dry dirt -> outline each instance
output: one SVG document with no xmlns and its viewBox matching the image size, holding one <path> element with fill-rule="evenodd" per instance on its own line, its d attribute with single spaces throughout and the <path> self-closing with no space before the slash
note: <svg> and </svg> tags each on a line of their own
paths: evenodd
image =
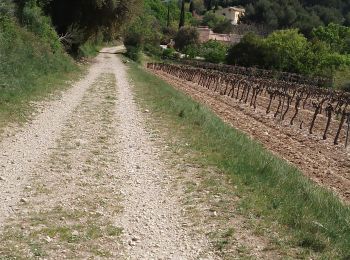
<svg viewBox="0 0 350 260">
<path fill-rule="evenodd" d="M 0 259 L 93 259 L 97 258 L 122 259 L 219 259 L 214 253 L 210 243 L 204 232 L 195 232 L 191 220 L 183 209 L 182 200 L 185 196 L 183 190 L 176 181 L 177 173 L 169 164 L 160 159 L 163 147 L 156 145 L 153 133 L 147 130 L 144 115 L 133 99 L 132 87 L 126 76 L 126 68 L 114 53 L 116 49 L 105 49 L 96 59 L 87 76 L 69 90 L 58 100 L 49 103 L 32 122 L 0 142 L 0 164 L 1 168 L 0 195 L 1 202 L 0 211 Z"/>
<path fill-rule="evenodd" d="M 350 148 L 346 149 L 342 146 L 334 146 L 330 140 L 323 141 L 319 136 L 309 134 L 297 127 L 291 127 L 287 123 L 279 121 L 266 114 L 265 111 L 257 109 L 255 110 L 248 105 L 237 101 L 226 96 L 222 96 L 198 85 L 159 71 L 152 71 L 152 72 L 198 101 L 207 105 L 220 117 L 226 122 L 234 127 L 243 131 L 253 138 L 259 141 L 267 148 L 274 153 L 298 167 L 304 174 L 317 183 L 331 190 L 347 203 L 350 201 Z"/>
</svg>

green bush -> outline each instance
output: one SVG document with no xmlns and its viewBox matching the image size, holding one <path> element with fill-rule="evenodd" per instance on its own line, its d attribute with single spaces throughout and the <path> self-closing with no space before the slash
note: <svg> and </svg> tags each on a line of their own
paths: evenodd
<svg viewBox="0 0 350 260">
<path fill-rule="evenodd" d="M 262 38 L 252 34 L 246 34 L 239 44 L 231 46 L 228 52 L 227 59 L 227 64 L 235 64 L 248 67 L 255 66 L 262 68 L 311 75 L 330 77 L 339 69 L 350 66 L 350 56 L 347 54 L 342 54 L 335 52 L 327 42 L 316 39 L 309 41 L 300 33 L 295 29 L 275 31 L 266 38 Z"/>
<path fill-rule="evenodd" d="M 305 72 L 304 65 L 301 58 L 304 58 L 308 50 L 309 44 L 306 38 L 295 29 L 289 30 L 282 30 L 274 32 L 265 39 L 264 43 L 267 48 L 268 52 L 266 63 L 271 69 L 275 69 L 283 71 L 287 71 L 301 73 Z"/>
<path fill-rule="evenodd" d="M 162 58 L 165 59 L 170 59 L 174 58 L 174 56 L 175 50 L 171 48 L 166 48 L 168 49 L 164 49 L 162 54 Z"/>
<path fill-rule="evenodd" d="M 154 16 L 150 15 L 147 13 L 135 19 L 133 23 L 127 28 L 124 33 L 124 44 L 127 48 L 127 56 L 136 61 L 140 61 L 140 52 L 143 50 L 148 54 L 155 57 L 161 57 L 162 51 L 159 46 L 162 37 L 161 33 L 161 29 L 159 23 Z"/>
<path fill-rule="evenodd" d="M 95 57 L 98 53 L 99 52 L 101 47 L 103 44 L 103 42 L 98 40 L 89 40 L 82 45 L 79 48 L 78 56 L 81 57 Z"/>
<path fill-rule="evenodd" d="M 0 16 L 4 16 L 11 17 L 15 14 L 14 13 L 15 8 L 13 2 L 10 0 L 1 0 L 0 5 Z"/>
<path fill-rule="evenodd" d="M 175 40 L 175 47 L 180 50 L 184 50 L 185 47 L 190 45 L 194 45 L 199 43 L 199 35 L 196 28 L 192 27 L 182 27 L 178 32 L 174 40 Z"/>
<path fill-rule="evenodd" d="M 124 37 L 124 41 L 123 41 L 125 46 L 133 46 L 138 47 L 142 46 L 143 42 L 143 38 L 144 40 L 142 33 L 137 31 L 131 30 L 127 32 Z"/>
<path fill-rule="evenodd" d="M 200 55 L 200 48 L 198 44 L 191 44 L 186 46 L 185 46 L 183 50 L 183 52 L 186 56 L 188 58 L 192 59 L 199 55 Z"/>
<path fill-rule="evenodd" d="M 158 45 L 160 44 L 161 36 L 161 28 L 159 23 L 154 16 L 145 14 L 145 15 L 139 17 L 135 19 L 133 23 L 124 31 L 124 44 L 132 46 L 144 46 L 145 44 Z"/>
<path fill-rule="evenodd" d="M 350 65 L 349 67 L 345 67 L 337 71 L 336 72 L 334 78 L 334 87 L 337 89 L 343 90 L 349 92 L 350 92 Z"/>
<path fill-rule="evenodd" d="M 225 17 L 216 14 L 212 12 L 207 12 L 203 17 L 202 21 L 202 25 L 207 26 L 211 28 L 214 28 L 219 24 L 225 21 Z"/>
<path fill-rule="evenodd" d="M 159 58 L 162 56 L 163 52 L 161 47 L 159 46 L 161 45 L 145 44 L 143 50 L 144 48 L 145 53 L 146 53 L 151 56 Z"/>
<path fill-rule="evenodd" d="M 55 30 L 52 25 L 49 17 L 43 15 L 42 10 L 36 5 L 36 1 L 32 0 L 28 1 L 22 11 L 22 22 L 28 30 L 32 31 L 33 33 L 37 35 L 50 45 L 53 51 L 57 51 L 62 49 L 61 42 L 60 44 L 59 38 Z"/>
<path fill-rule="evenodd" d="M 240 43 L 233 45 L 229 48 L 228 53 L 226 59 L 227 64 L 244 66 L 248 67 L 253 66 L 257 66 L 262 68 L 266 67 L 265 61 L 267 56 L 267 49 L 262 38 L 252 33 L 247 33 L 243 38 Z"/>
<path fill-rule="evenodd" d="M 343 54 L 346 53 L 350 54 L 350 27 L 342 26 L 337 24 L 331 23 L 327 26 L 321 26 L 314 29 L 313 28 L 312 34 L 314 38 L 325 43 L 331 48 L 333 52 L 338 52 Z"/>
<path fill-rule="evenodd" d="M 133 60 L 137 62 L 140 62 L 141 56 L 141 49 L 140 47 L 130 46 L 126 46 L 127 52 L 126 51 L 126 56 Z"/>
<path fill-rule="evenodd" d="M 213 40 L 211 40 L 201 45 L 200 56 L 204 57 L 206 61 L 213 63 L 221 63 L 225 62 L 228 47 L 226 44 Z"/>
<path fill-rule="evenodd" d="M 232 25 L 230 20 L 229 20 L 223 16 L 212 12 L 207 12 L 203 17 L 202 22 L 201 20 L 201 25 L 207 26 L 212 29 L 215 33 L 231 33 L 233 30 L 233 25 Z"/>
<path fill-rule="evenodd" d="M 17 24 L 13 19 L 2 17 L 0 19 L 0 113 L 0 123 L 2 119 L 8 120 L 8 114 L 12 117 L 21 112 L 15 104 L 28 100 L 34 96 L 49 92 L 55 85 L 52 83 L 59 78 L 63 79 L 66 74 L 76 68 L 71 58 L 62 50 L 54 52 L 49 43 Z"/>
<path fill-rule="evenodd" d="M 227 34 L 232 33 L 234 28 L 233 29 L 233 25 L 232 25 L 230 20 L 227 19 L 223 21 L 216 25 L 213 29 L 214 32 L 216 33 Z"/>
</svg>

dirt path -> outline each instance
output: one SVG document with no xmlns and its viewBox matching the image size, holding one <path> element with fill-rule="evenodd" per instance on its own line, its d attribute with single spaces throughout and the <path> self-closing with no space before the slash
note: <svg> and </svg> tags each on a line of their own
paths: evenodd
<svg viewBox="0 0 350 260">
<path fill-rule="evenodd" d="M 116 69 L 115 73 L 118 80 L 118 103 L 116 111 L 120 119 L 121 130 L 119 147 L 121 163 L 121 188 L 125 199 L 124 213 L 118 223 L 125 228 L 125 241 L 129 241 L 129 249 L 134 259 L 148 259 L 159 258 L 184 259 L 213 258 L 205 253 L 205 249 L 209 248 L 208 242 L 203 238 L 198 237 L 194 241 L 182 227 L 186 224 L 181 215 L 181 206 L 178 199 L 182 196 L 171 186 L 176 177 L 169 168 L 159 158 L 160 150 L 153 145 L 149 134 L 145 131 L 144 122 L 141 115 L 137 110 L 129 84 L 126 79 L 125 70 Z M 119 64 L 118 68 L 123 67 Z"/>
<path fill-rule="evenodd" d="M 35 120 L 13 136 L 4 139 L 0 144 L 0 164 L 1 168 L 0 195 L 1 204 L 0 209 L 0 259 L 14 258 L 21 259 L 41 258 L 46 259 L 81 259 L 94 258 L 127 259 L 218 259 L 211 251 L 211 247 L 204 234 L 192 232 L 189 221 L 184 215 L 181 200 L 183 196 L 181 187 L 176 189 L 176 177 L 171 167 L 160 159 L 161 149 L 154 144 L 153 135 L 147 130 L 143 114 L 133 100 L 132 88 L 126 77 L 126 69 L 118 57 L 112 54 L 116 49 L 106 49 L 97 58 L 88 75 L 63 95 L 60 99 L 49 104 Z"/>
<path fill-rule="evenodd" d="M 297 129 L 273 120 L 264 111 L 256 110 L 256 111 L 244 104 L 240 103 L 233 99 L 212 92 L 196 84 L 191 83 L 183 79 L 179 79 L 163 72 L 152 71 L 160 77 L 191 96 L 198 101 L 206 104 L 225 121 L 234 127 L 243 131 L 259 141 L 270 150 L 296 166 L 315 182 L 331 190 L 338 195 L 348 204 L 350 200 L 350 150 L 339 146 L 335 147 L 329 141 L 324 141 L 317 137 L 306 134 Z"/>
<path fill-rule="evenodd" d="M 86 78 L 77 83 L 72 89 L 63 94 L 61 99 L 51 103 L 31 124 L 22 129 L 14 136 L 4 139 L 0 144 L 0 165 L 1 169 L 0 182 L 0 199 L 2 203 L 0 205 L 0 226 L 4 224 L 4 219 L 14 212 L 13 208 L 20 199 L 21 192 L 26 185 L 30 174 L 37 163 L 43 160 L 48 156 L 50 148 L 55 145 L 55 141 L 59 135 L 64 123 L 72 112 L 82 99 L 84 93 L 91 84 L 103 70 L 103 63 L 98 63 L 92 66 Z"/>
</svg>

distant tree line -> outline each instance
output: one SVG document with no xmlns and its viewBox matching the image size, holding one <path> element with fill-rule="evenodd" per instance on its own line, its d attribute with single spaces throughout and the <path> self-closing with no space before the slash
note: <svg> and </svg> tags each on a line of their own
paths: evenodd
<svg viewBox="0 0 350 260">
<path fill-rule="evenodd" d="M 313 29 L 310 41 L 296 29 L 279 30 L 274 32 L 265 38 L 252 34 L 246 34 L 240 43 L 234 45 L 229 49 L 227 57 L 227 63 L 248 67 L 252 67 L 297 73 L 306 75 L 332 77 L 339 70 L 350 67 L 350 28 L 332 23 L 326 27 L 322 26 Z"/>
<path fill-rule="evenodd" d="M 246 15 L 243 22 L 262 24 L 266 25 L 274 29 L 297 28 L 309 37 L 313 28 L 331 23 L 333 23 L 350 26 L 350 0 L 203 0 L 208 9 L 215 8 L 215 6 L 223 6 L 221 7 L 240 5 L 246 8 Z"/>
</svg>

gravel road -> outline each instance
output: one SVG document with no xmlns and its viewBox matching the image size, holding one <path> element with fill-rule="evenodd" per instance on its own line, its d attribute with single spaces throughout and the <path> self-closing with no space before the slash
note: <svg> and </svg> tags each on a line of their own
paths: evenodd
<svg viewBox="0 0 350 260">
<path fill-rule="evenodd" d="M 161 160 L 162 147 L 155 145 L 152 134 L 147 128 L 145 111 L 140 111 L 133 98 L 133 88 L 126 76 L 126 68 L 119 57 L 113 54 L 120 50 L 113 48 L 107 48 L 99 55 L 86 76 L 61 96 L 58 100 L 50 102 L 33 121 L 2 140 L 0 144 L 0 198 L 2 202 L 0 206 L 0 257 L 12 257 L 54 259 L 81 259 L 105 257 L 111 259 L 218 259 L 213 253 L 205 235 L 191 230 L 180 201 L 183 195 L 180 188 L 176 188 L 176 175 L 172 170 L 171 166 Z"/>
</svg>

